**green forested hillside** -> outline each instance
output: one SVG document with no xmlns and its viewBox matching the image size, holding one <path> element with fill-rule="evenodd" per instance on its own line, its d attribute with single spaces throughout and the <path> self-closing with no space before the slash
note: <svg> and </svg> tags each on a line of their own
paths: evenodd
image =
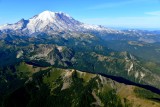
<svg viewBox="0 0 160 107">
<path fill-rule="evenodd" d="M 95 73 L 100 73 L 115 76 L 121 77 L 137 83 L 153 86 L 159 89 L 160 88 L 159 84 L 160 80 L 159 69 L 159 64 L 158 64 L 151 60 L 147 61 L 126 51 L 122 51 L 118 52 L 108 48 L 108 42 L 101 39 L 93 35 L 86 33 L 60 33 L 52 35 L 43 34 L 37 35 L 37 38 L 33 37 L 16 37 L 15 35 L 11 35 L 3 40 L 0 40 L 0 66 L 2 67 L 10 65 L 14 65 L 19 62 L 23 61 L 33 65 L 46 67 L 51 66 L 63 68 L 68 68 Z"/>
<path fill-rule="evenodd" d="M 80 107 L 84 106 L 89 107 L 89 106 L 93 107 L 97 106 L 106 107 L 135 107 L 139 106 L 144 107 L 159 107 L 160 105 L 159 98 L 160 100 L 160 95 L 154 93 L 150 91 L 141 91 L 146 89 L 144 89 L 136 86 L 128 85 L 123 84 L 100 75 L 83 72 L 77 70 L 71 69 L 62 69 L 51 67 L 38 67 L 24 63 L 20 63 L 14 67 L 8 68 L 3 72 L 4 76 L 0 78 L 2 80 L 0 86 L 3 91 L 1 91 L 1 103 L 0 103 L 2 107 L 33 107 L 37 106 L 44 107 Z M 16 72 L 13 71 L 15 68 Z M 10 77 L 14 76 L 14 78 Z"/>
</svg>

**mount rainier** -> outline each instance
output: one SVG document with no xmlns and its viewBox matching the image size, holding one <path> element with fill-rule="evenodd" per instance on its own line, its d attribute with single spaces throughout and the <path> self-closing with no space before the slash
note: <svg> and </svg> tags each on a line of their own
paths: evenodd
<svg viewBox="0 0 160 107">
<path fill-rule="evenodd" d="M 16 23 L 12 24 L 7 24 L 0 26 L 0 31 L 4 33 L 20 33 L 24 35 L 26 34 L 26 35 L 30 34 L 29 35 L 37 33 L 52 33 L 56 31 L 60 32 L 63 31 L 79 32 L 94 31 L 101 31 L 109 33 L 118 32 L 118 31 L 107 28 L 100 26 L 96 25 L 92 25 L 86 24 L 76 20 L 67 14 L 66 14 L 62 12 L 57 12 L 45 11 L 41 13 L 37 15 L 36 15 L 28 20 L 22 19 Z"/>
</svg>

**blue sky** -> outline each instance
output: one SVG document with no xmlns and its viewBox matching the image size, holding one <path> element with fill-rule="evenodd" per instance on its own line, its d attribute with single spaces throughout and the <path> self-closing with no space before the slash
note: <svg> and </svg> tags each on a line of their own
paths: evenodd
<svg viewBox="0 0 160 107">
<path fill-rule="evenodd" d="M 160 29 L 160 0 L 0 0 L 0 25 L 3 24 L 8 23 L 12 23 L 16 22 L 22 18 L 27 19 L 46 10 L 55 11 L 61 11 L 67 13 L 74 18 L 80 21 L 90 24 L 105 25 L 103 26 L 122 28 L 133 28 Z"/>
</svg>

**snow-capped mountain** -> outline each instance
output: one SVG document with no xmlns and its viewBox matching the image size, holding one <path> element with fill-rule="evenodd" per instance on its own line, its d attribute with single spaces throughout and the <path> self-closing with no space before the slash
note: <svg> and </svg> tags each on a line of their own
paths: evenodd
<svg viewBox="0 0 160 107">
<path fill-rule="evenodd" d="M 87 31 L 104 31 L 109 33 L 118 32 L 115 30 L 110 29 L 100 26 L 96 25 L 92 25 L 86 24 L 76 20 L 67 14 L 66 14 L 62 12 L 57 12 L 45 11 L 33 17 L 28 20 L 21 19 L 21 20 L 16 23 L 12 24 L 5 24 L 7 25 L 0 26 L 0 31 L 3 32 L 7 33 L 10 32 L 16 32 L 26 34 L 31 34 L 44 32 L 49 33 L 53 33 L 55 31 L 72 31 L 76 32 Z"/>
</svg>

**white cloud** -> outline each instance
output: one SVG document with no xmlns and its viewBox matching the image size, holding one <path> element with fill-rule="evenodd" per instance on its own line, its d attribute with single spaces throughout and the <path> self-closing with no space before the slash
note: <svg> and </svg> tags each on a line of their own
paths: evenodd
<svg viewBox="0 0 160 107">
<path fill-rule="evenodd" d="M 151 16 L 149 17 L 119 17 L 113 18 L 115 17 L 105 18 L 99 18 L 83 19 L 80 21 L 91 24 L 102 25 L 106 26 L 119 27 L 135 28 L 160 28 L 160 24 L 159 23 L 160 17 Z"/>
<path fill-rule="evenodd" d="M 150 12 L 146 12 L 145 14 L 155 16 L 160 16 L 160 11 L 154 11 Z"/>
</svg>

